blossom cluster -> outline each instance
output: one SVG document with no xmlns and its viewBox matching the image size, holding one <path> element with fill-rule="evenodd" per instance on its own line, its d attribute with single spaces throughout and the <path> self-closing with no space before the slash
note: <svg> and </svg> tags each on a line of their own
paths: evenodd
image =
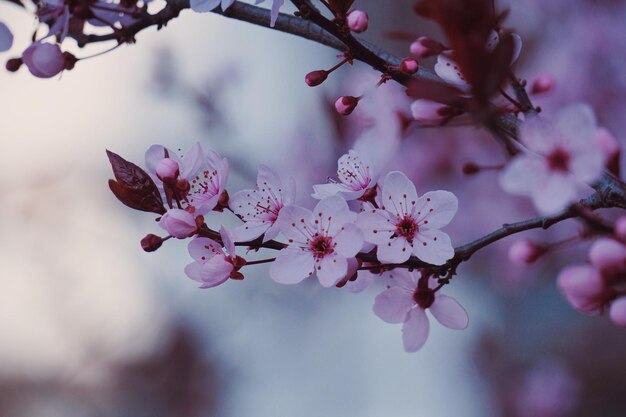
<svg viewBox="0 0 626 417">
<path fill-rule="evenodd" d="M 200 283 L 201 288 L 215 287 L 231 279 L 243 280 L 243 266 L 271 262 L 270 277 L 279 284 L 295 284 L 314 276 L 323 287 L 365 287 L 377 276 L 391 287 L 377 298 L 374 310 L 385 322 L 404 322 L 404 344 L 407 351 L 415 351 L 423 345 L 429 331 L 424 312 L 428 308 L 439 322 L 448 327 L 458 329 L 467 327 L 467 315 L 454 300 L 440 294 L 439 275 L 455 254 L 450 237 L 440 230 L 451 221 L 459 206 L 455 194 L 440 190 L 418 195 L 414 184 L 401 171 L 390 171 L 381 178 L 380 171 L 353 149 L 338 160 L 337 181 L 314 186 L 313 197 L 320 200 L 312 210 L 296 204 L 296 187 L 293 179 L 283 177 L 267 166 L 259 166 L 256 188 L 238 191 L 231 196 L 227 190 L 228 161 L 213 151 L 205 151 L 196 143 L 183 156 L 160 145 L 152 145 L 146 153 L 145 170 L 109 152 L 116 179 L 110 181 L 111 190 L 125 204 L 133 208 L 159 214 L 158 224 L 169 234 L 163 238 L 150 233 L 141 242 L 146 251 L 157 250 L 166 239 L 191 239 L 187 247 L 193 260 L 185 269 L 186 276 Z M 218 233 L 208 228 L 204 220 L 212 211 L 231 211 L 242 223 L 229 230 L 223 226 Z M 248 260 L 237 254 L 237 245 L 253 249 L 267 248 L 277 250 L 277 257 L 263 260 Z"/>
</svg>

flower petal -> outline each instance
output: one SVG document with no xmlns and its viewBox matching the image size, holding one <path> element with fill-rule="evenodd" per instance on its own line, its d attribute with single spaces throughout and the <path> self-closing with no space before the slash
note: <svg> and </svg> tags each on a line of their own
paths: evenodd
<svg viewBox="0 0 626 417">
<path fill-rule="evenodd" d="M 193 11 L 200 13 L 208 12 L 214 9 L 220 5 L 220 0 L 190 0 L 190 6 Z"/>
<path fill-rule="evenodd" d="M 245 242 L 253 240 L 264 234 L 270 227 L 272 223 L 253 220 L 239 226 L 232 230 L 233 239 L 238 242 Z M 272 237 L 265 237 L 268 239 L 273 239 L 276 235 Z"/>
<path fill-rule="evenodd" d="M 407 352 L 417 352 L 425 343 L 429 334 L 429 322 L 424 310 L 418 307 L 413 309 L 408 312 L 407 317 L 402 329 L 402 332 L 404 348 Z"/>
<path fill-rule="evenodd" d="M 426 193 L 419 198 L 414 209 L 414 215 L 418 220 L 420 229 L 438 229 L 447 225 L 452 220 L 458 209 L 458 199 L 453 193 L 446 191 L 439 190 Z"/>
<path fill-rule="evenodd" d="M 550 214 L 565 208 L 569 204 L 575 201 L 577 196 L 577 189 L 579 184 L 571 174 L 554 174 L 547 177 L 543 183 L 532 190 L 532 195 L 533 202 L 538 211 L 543 214 Z"/>
<path fill-rule="evenodd" d="M 534 155 L 520 155 L 514 159 L 506 166 L 505 170 L 499 178 L 499 182 L 502 189 L 509 193 L 517 195 L 527 195 L 547 176 L 545 162 L 541 157 Z"/>
<path fill-rule="evenodd" d="M 392 223 L 386 211 L 375 209 L 359 213 L 356 224 L 361 230 L 366 241 L 376 244 L 386 244 L 396 229 L 396 225 Z"/>
<path fill-rule="evenodd" d="M 316 274 L 322 286 L 327 287 L 332 287 L 341 279 L 346 275 L 348 266 L 346 258 L 338 254 L 328 254 L 316 264 Z"/>
<path fill-rule="evenodd" d="M 555 126 L 560 133 L 567 144 L 574 147 L 587 145 L 592 143 L 596 128 L 596 119 L 593 110 L 589 105 L 582 103 L 574 103 L 560 110 L 556 117 Z"/>
<path fill-rule="evenodd" d="M 401 263 L 407 261 L 411 255 L 412 251 L 412 247 L 404 237 L 397 237 L 389 240 L 385 243 L 379 244 L 377 250 L 377 258 L 383 263 Z"/>
<path fill-rule="evenodd" d="M 319 202 L 314 209 L 312 220 L 317 226 L 316 230 L 321 231 L 330 236 L 333 236 L 337 234 L 345 224 L 355 222 L 357 216 L 355 212 L 351 212 L 347 204 L 346 200 L 339 196 L 335 195 L 324 199 Z"/>
<path fill-rule="evenodd" d="M 189 243 L 188 248 L 189 253 L 194 260 L 199 261 L 204 263 L 209 259 L 216 255 L 223 255 L 223 251 L 221 245 L 215 241 L 209 238 L 203 237 L 199 237 L 194 239 Z"/>
<path fill-rule="evenodd" d="M 289 247 L 280 251 L 276 259 L 272 264 L 270 271 L 270 276 L 275 282 L 283 284 L 296 284 L 313 274 L 314 268 L 314 258 L 309 252 L 296 248 Z"/>
<path fill-rule="evenodd" d="M 302 243 L 307 242 L 314 232 L 310 222 L 312 215 L 311 211 L 302 207 L 294 205 L 285 206 L 281 211 L 275 223 L 285 237 L 296 242 Z"/>
<path fill-rule="evenodd" d="M 413 246 L 413 254 L 423 261 L 433 265 L 442 265 L 454 256 L 454 249 L 451 243 L 449 236 L 445 233 L 438 230 L 425 230 L 419 232 L 415 238 Z"/>
<path fill-rule="evenodd" d="M 453 329 L 461 330 L 466 328 L 468 325 L 468 316 L 465 310 L 454 298 L 443 295 L 437 295 L 434 302 L 430 307 L 429 310 L 438 322 L 444 326 Z"/>
<path fill-rule="evenodd" d="M 388 323 L 401 323 L 405 321 L 409 311 L 415 304 L 414 300 L 412 299 L 411 294 L 398 287 L 393 287 L 382 292 L 375 298 L 375 302 L 373 306 L 373 311 L 379 318 Z"/>
<path fill-rule="evenodd" d="M 398 171 L 391 171 L 385 178 L 382 188 L 382 209 L 389 211 L 401 217 L 411 212 L 417 201 L 417 193 L 414 184 L 410 181 L 406 175 Z"/>
<path fill-rule="evenodd" d="M 353 257 L 362 249 L 363 243 L 362 233 L 358 227 L 351 223 L 346 223 L 341 229 L 337 235 L 332 238 L 336 245 L 334 249 L 338 254 L 347 258 Z"/>
<path fill-rule="evenodd" d="M 225 255 L 219 255 L 212 258 L 202 266 L 202 283 L 201 288 L 211 288 L 219 285 L 228 280 L 233 269 L 233 265 L 227 261 Z"/>
</svg>

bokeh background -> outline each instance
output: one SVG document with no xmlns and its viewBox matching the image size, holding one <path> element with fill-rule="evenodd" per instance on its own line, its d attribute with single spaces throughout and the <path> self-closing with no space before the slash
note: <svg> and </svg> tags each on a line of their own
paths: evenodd
<svg viewBox="0 0 626 417">
<path fill-rule="evenodd" d="M 463 162 L 501 163 L 504 157 L 488 136 L 472 127 L 391 131 L 382 124 L 363 133 L 365 125 L 396 109 L 409 110 L 402 90 L 390 83 L 372 92 L 377 75 L 361 64 L 343 68 L 321 86 L 311 90 L 302 80 L 308 71 L 334 66 L 337 52 L 308 41 L 211 14 L 185 12 L 160 32 L 150 29 L 139 34 L 137 43 L 79 63 L 75 69 L 51 80 L 36 79 L 25 71 L 0 74 L 0 283 L 0 415 L 10 417 L 138 416 L 310 417 L 316 416 L 617 417 L 626 414 L 625 333 L 603 318 L 582 316 L 572 311 L 554 287 L 554 278 L 562 264 L 584 262 L 586 245 L 570 246 L 529 268 L 514 267 L 505 257 L 514 237 L 502 241 L 463 266 L 447 293 L 456 297 L 470 313 L 470 329 L 458 333 L 434 325 L 427 345 L 416 355 L 402 350 L 400 327 L 383 323 L 371 312 L 376 286 L 356 295 L 344 289 L 324 290 L 314 282 L 282 287 L 269 279 L 267 266 L 249 268 L 245 280 L 202 291 L 182 273 L 188 258 L 185 242 L 169 241 L 156 253 L 143 253 L 138 242 L 146 234 L 160 231 L 150 214 L 133 212 L 117 202 L 106 186 L 111 174 L 104 151 L 109 149 L 141 164 L 146 147 L 156 142 L 183 151 L 197 141 L 227 156 L 231 163 L 230 191 L 252 186 L 260 162 L 297 178 L 299 202 L 311 205 L 310 186 L 335 175 L 336 159 L 360 137 L 380 149 L 390 169 L 401 169 L 414 179 L 419 193 L 442 187 L 458 193 L 460 212 L 447 230 L 458 245 L 501 225 L 534 215 L 526 200 L 507 197 L 496 187 L 496 172 L 468 178 L 460 174 Z M 592 103 L 599 120 L 620 140 L 625 137 L 626 41 L 623 28 L 626 4 L 618 0 L 510 0 L 499 5 L 512 9 L 507 22 L 525 41 L 517 72 L 530 80 L 542 72 L 556 76 L 557 89 L 535 100 L 549 116 L 563 104 L 580 100 Z M 359 0 L 356 5 L 370 13 L 370 28 L 362 37 L 397 54 L 408 55 L 408 42 L 385 36 L 391 30 L 438 36 L 436 29 L 410 12 L 412 1 Z M 3 57 L 15 57 L 27 46 L 35 23 L 31 15 L 8 3 L 0 3 L 0 17 L 16 34 L 14 48 Z M 348 121 L 334 115 L 331 104 L 337 96 L 369 94 Z M 536 237 L 552 241 L 575 235 L 578 225 L 570 221 Z M 225 214 L 210 217 L 211 225 L 236 224 Z M 79 58 L 97 52 L 107 45 L 77 51 Z"/>
</svg>

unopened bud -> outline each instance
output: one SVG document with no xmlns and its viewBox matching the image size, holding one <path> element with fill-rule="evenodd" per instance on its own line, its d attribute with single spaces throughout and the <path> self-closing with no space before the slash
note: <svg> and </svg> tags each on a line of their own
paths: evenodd
<svg viewBox="0 0 626 417">
<path fill-rule="evenodd" d="M 368 15 L 366 12 L 359 10 L 350 11 L 346 17 L 345 22 L 349 29 L 354 32 L 359 33 L 363 32 L 368 29 L 369 19 Z"/>
<path fill-rule="evenodd" d="M 585 313 L 594 313 L 601 312 L 605 304 L 611 295 L 611 291 L 598 270 L 590 265 L 581 265 L 569 267 L 560 272 L 557 281 L 557 286 L 566 297 L 572 306 L 578 310 Z"/>
<path fill-rule="evenodd" d="M 606 238 L 600 238 L 595 241 L 591 247 L 589 253 L 589 257 L 591 264 L 601 271 L 604 276 L 609 280 L 618 278 L 626 272 L 626 246 L 623 244 L 615 240 Z"/>
<path fill-rule="evenodd" d="M 10 59 L 7 61 L 5 66 L 7 71 L 12 72 L 16 72 L 20 68 L 24 61 L 20 58 L 12 58 L 14 59 Z"/>
<path fill-rule="evenodd" d="M 156 235 L 152 234 L 147 234 L 141 241 L 141 246 L 143 250 L 147 252 L 151 252 L 155 251 L 160 248 L 164 240 L 160 237 Z"/>
<path fill-rule="evenodd" d="M 313 87 L 317 86 L 323 83 L 327 78 L 329 73 L 327 71 L 323 70 L 317 70 L 309 73 L 305 76 L 305 81 L 308 86 Z"/>
<path fill-rule="evenodd" d="M 63 52 L 64 62 L 64 66 L 65 70 L 72 70 L 78 60 L 74 55 L 68 52 Z"/>
<path fill-rule="evenodd" d="M 413 102 L 410 107 L 413 118 L 422 125 L 431 126 L 437 126 L 442 124 L 455 114 L 455 109 L 447 105 L 426 99 L 418 99 Z"/>
<path fill-rule="evenodd" d="M 518 265 L 529 265 L 533 263 L 543 255 L 546 251 L 546 246 L 529 240 L 521 240 L 514 243 L 509 249 L 508 256 L 510 261 Z"/>
<path fill-rule="evenodd" d="M 408 74 L 415 74 L 419 69 L 419 64 L 417 60 L 412 58 L 406 58 L 401 61 L 400 68 L 401 71 Z"/>
<path fill-rule="evenodd" d="M 424 58 L 440 54 L 445 48 L 442 44 L 426 36 L 421 36 L 410 45 L 410 52 L 414 55 L 420 58 Z"/>
<path fill-rule="evenodd" d="M 170 158 L 163 158 L 157 163 L 156 168 L 156 176 L 164 182 L 170 183 L 175 181 L 179 174 L 179 166 L 177 162 Z"/>
<path fill-rule="evenodd" d="M 616 237 L 622 241 L 622 243 L 626 243 L 626 216 L 622 216 L 616 221 L 615 228 L 615 233 Z"/>
<path fill-rule="evenodd" d="M 626 297 L 620 297 L 613 301 L 610 307 L 609 314 L 612 321 L 617 325 L 626 328 Z"/>
<path fill-rule="evenodd" d="M 481 167 L 477 164 L 473 162 L 468 162 L 463 165 L 462 170 L 463 174 L 466 175 L 474 175 L 480 172 L 481 171 Z"/>
<path fill-rule="evenodd" d="M 352 96 L 341 96 L 336 100 L 335 104 L 335 108 L 337 112 L 341 115 L 348 115 L 352 113 L 356 107 L 359 101 L 359 98 Z"/>
<path fill-rule="evenodd" d="M 556 81 L 553 75 L 549 74 L 541 74 L 536 77 L 533 82 L 531 88 L 531 94 L 538 94 L 545 93 L 553 89 L 555 85 Z"/>
</svg>

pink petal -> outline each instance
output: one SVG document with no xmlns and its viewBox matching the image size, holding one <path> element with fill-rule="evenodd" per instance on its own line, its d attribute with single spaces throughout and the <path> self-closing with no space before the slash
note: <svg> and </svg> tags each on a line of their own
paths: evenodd
<svg viewBox="0 0 626 417">
<path fill-rule="evenodd" d="M 569 174 L 551 174 L 544 180 L 543 184 L 537 186 L 532 190 L 531 195 L 535 206 L 540 213 L 545 214 L 550 214 L 565 208 L 570 203 L 575 202 L 577 195 L 577 188 L 579 185 L 575 179 Z"/>
<path fill-rule="evenodd" d="M 374 281 L 377 275 L 365 270 L 360 270 L 362 271 L 358 271 L 356 281 L 348 281 L 346 285 L 347 290 L 352 293 L 357 293 L 361 292 L 370 286 Z"/>
<path fill-rule="evenodd" d="M 237 227 L 232 231 L 233 239 L 238 242 L 245 242 L 253 240 L 264 234 L 270 227 L 272 223 L 252 220 L 247 222 L 244 224 Z M 276 236 L 270 237 L 266 233 L 265 239 L 269 240 Z M 274 229 L 277 231 L 279 229 Z"/>
<path fill-rule="evenodd" d="M 401 217 L 410 212 L 417 201 L 417 193 L 414 184 L 410 181 L 406 175 L 398 171 L 391 171 L 385 178 L 382 188 L 382 202 L 383 208 Z"/>
<path fill-rule="evenodd" d="M 407 318 L 403 326 L 402 330 L 404 349 L 408 352 L 417 352 L 425 343 L 429 334 L 429 322 L 424 310 L 418 307 L 410 310 L 407 315 Z"/>
<path fill-rule="evenodd" d="M 451 59 L 445 51 L 444 53 L 437 55 L 437 61 L 434 67 L 436 74 L 446 82 L 455 86 L 464 91 L 469 91 L 471 88 L 460 71 L 458 64 Z"/>
<path fill-rule="evenodd" d="M 451 243 L 449 236 L 445 233 L 438 230 L 426 230 L 424 231 L 420 231 L 416 237 L 413 246 L 413 254 L 423 261 L 433 265 L 442 265 L 454 256 L 454 249 Z"/>
<path fill-rule="evenodd" d="M 359 213 L 356 224 L 361 230 L 366 241 L 376 244 L 386 244 L 396 229 L 396 226 L 391 221 L 385 211 L 376 209 L 373 209 Z"/>
<path fill-rule="evenodd" d="M 414 215 L 418 220 L 420 229 L 438 229 L 446 225 L 452 220 L 458 209 L 458 199 L 452 192 L 438 190 L 426 193 L 419 198 L 414 209 Z"/>
<path fill-rule="evenodd" d="M 181 162 L 177 154 L 166 148 L 161 145 L 153 145 L 148 148 L 145 154 L 145 163 L 147 168 L 149 172 L 154 173 L 156 172 L 156 168 L 158 164 L 161 160 L 165 158 L 165 151 L 167 150 L 170 159 L 174 160 L 180 167 Z"/>
<path fill-rule="evenodd" d="M 346 275 L 348 266 L 346 258 L 337 254 L 328 254 L 316 264 L 316 274 L 322 286 L 327 287 L 332 287 L 341 279 Z"/>
<path fill-rule="evenodd" d="M 404 237 L 397 237 L 378 245 L 377 254 L 378 259 L 383 263 L 401 263 L 407 261 L 411 255 L 412 251 L 412 247 Z"/>
<path fill-rule="evenodd" d="M 200 144 L 201 143 L 195 143 L 183 156 L 182 161 L 179 165 L 181 166 L 180 175 L 181 178 L 190 179 L 199 171 L 204 163 L 204 152 Z"/>
<path fill-rule="evenodd" d="M 410 271 L 400 268 L 398 268 L 393 270 L 388 273 L 388 277 L 392 284 L 397 286 L 412 295 L 416 290 L 419 277 L 419 273 L 416 271 Z"/>
<path fill-rule="evenodd" d="M 403 323 L 407 318 L 407 314 L 409 311 L 415 304 L 410 292 L 409 294 L 401 288 L 393 287 L 382 292 L 375 298 L 375 302 L 373 306 L 373 311 L 379 318 L 388 323 Z"/>
<path fill-rule="evenodd" d="M 270 26 L 273 28 L 278 17 L 280 10 L 280 9 L 284 3 L 284 0 L 273 0 L 273 2 L 271 10 L 271 21 Z"/>
<path fill-rule="evenodd" d="M 223 255 L 223 251 L 221 245 L 215 241 L 209 238 L 203 237 L 194 238 L 189 244 L 188 249 L 189 253 L 193 259 L 197 261 L 204 262 L 216 255 Z"/>
<path fill-rule="evenodd" d="M 220 235 L 222 239 L 226 253 L 230 256 L 235 256 L 236 252 L 235 251 L 235 247 L 232 235 L 231 234 L 223 225 L 220 229 Z"/>
<path fill-rule="evenodd" d="M 430 306 L 429 310 L 439 323 L 446 327 L 459 330 L 464 329 L 468 326 L 468 316 L 465 310 L 454 298 L 443 295 L 437 295 L 432 305 Z"/>
<path fill-rule="evenodd" d="M 347 185 L 349 189 L 356 191 L 366 189 L 371 185 L 370 168 L 369 164 L 363 161 L 358 152 L 354 150 L 350 150 L 348 153 L 341 156 L 338 161 L 338 169 L 337 174 L 339 179 L 343 184 Z"/>
<path fill-rule="evenodd" d="M 219 255 L 212 258 L 202 266 L 202 283 L 201 288 L 211 288 L 219 285 L 228 280 L 233 269 L 233 265 L 227 261 L 224 255 Z"/>
<path fill-rule="evenodd" d="M 582 103 L 576 103 L 567 106 L 558 112 L 555 122 L 555 126 L 561 134 L 563 139 L 569 144 L 574 147 L 586 145 L 592 143 L 596 128 L 596 119 L 592 108 L 586 104 Z"/>
<path fill-rule="evenodd" d="M 521 142 L 532 151 L 542 154 L 546 154 L 557 145 L 560 135 L 559 131 L 549 123 L 537 116 L 530 116 L 520 125 L 520 134 Z"/>
<path fill-rule="evenodd" d="M 361 231 L 356 225 L 349 223 L 344 225 L 337 235 L 332 238 L 334 243 L 336 244 L 335 251 L 342 256 L 347 258 L 354 257 L 361 249 L 363 245 L 363 240 Z"/>
<path fill-rule="evenodd" d="M 190 0 L 190 8 L 194 11 L 200 13 L 208 12 L 214 9 L 220 5 L 220 0 Z"/>
<path fill-rule="evenodd" d="M 329 183 L 325 184 L 317 184 L 313 185 L 314 192 L 310 195 L 314 198 L 320 200 L 329 197 L 346 190 L 345 186 L 343 184 L 335 183 Z M 355 196 L 360 193 L 354 192 Z"/>
<path fill-rule="evenodd" d="M 8 51 L 11 47 L 13 43 L 13 36 L 11 32 L 7 26 L 4 23 L 0 22 L 0 52 Z"/>
<path fill-rule="evenodd" d="M 296 284 L 313 274 L 314 268 L 314 258 L 309 252 L 295 248 L 289 247 L 280 251 L 276 259 L 272 264 L 270 271 L 271 278 L 276 282 L 283 284 Z"/>
<path fill-rule="evenodd" d="M 314 232 L 310 222 L 312 215 L 311 211 L 296 205 L 284 206 L 275 223 L 286 238 L 290 239 L 296 242 L 302 243 L 307 242 Z"/>
<path fill-rule="evenodd" d="M 356 219 L 357 215 L 349 210 L 346 200 L 339 196 L 335 195 L 321 200 L 316 206 L 313 211 L 312 221 L 317 223 L 317 230 L 325 232 L 327 235 L 334 236 L 341 230 L 341 227 L 348 223 L 353 223 Z"/>
<path fill-rule="evenodd" d="M 600 148 L 594 146 L 590 146 L 585 149 L 575 154 L 570 163 L 570 170 L 577 180 L 586 183 L 591 183 L 598 179 L 602 173 L 605 160 L 604 155 Z"/>
<path fill-rule="evenodd" d="M 179 209 L 169 209 L 161 218 L 159 222 L 159 226 L 166 230 L 171 236 L 181 239 L 193 236 L 197 231 L 197 227 L 194 215 L 193 215 L 185 210 Z"/>
<path fill-rule="evenodd" d="M 529 195 L 539 182 L 543 180 L 547 174 L 546 169 L 545 162 L 542 157 L 534 155 L 520 155 L 511 161 L 506 167 L 504 172 L 499 178 L 499 182 L 502 189 L 509 193 L 517 195 Z"/>
<path fill-rule="evenodd" d="M 192 279 L 199 282 L 202 282 L 202 269 L 203 263 L 199 262 L 194 262 L 186 266 L 184 270 L 187 276 Z"/>
</svg>

